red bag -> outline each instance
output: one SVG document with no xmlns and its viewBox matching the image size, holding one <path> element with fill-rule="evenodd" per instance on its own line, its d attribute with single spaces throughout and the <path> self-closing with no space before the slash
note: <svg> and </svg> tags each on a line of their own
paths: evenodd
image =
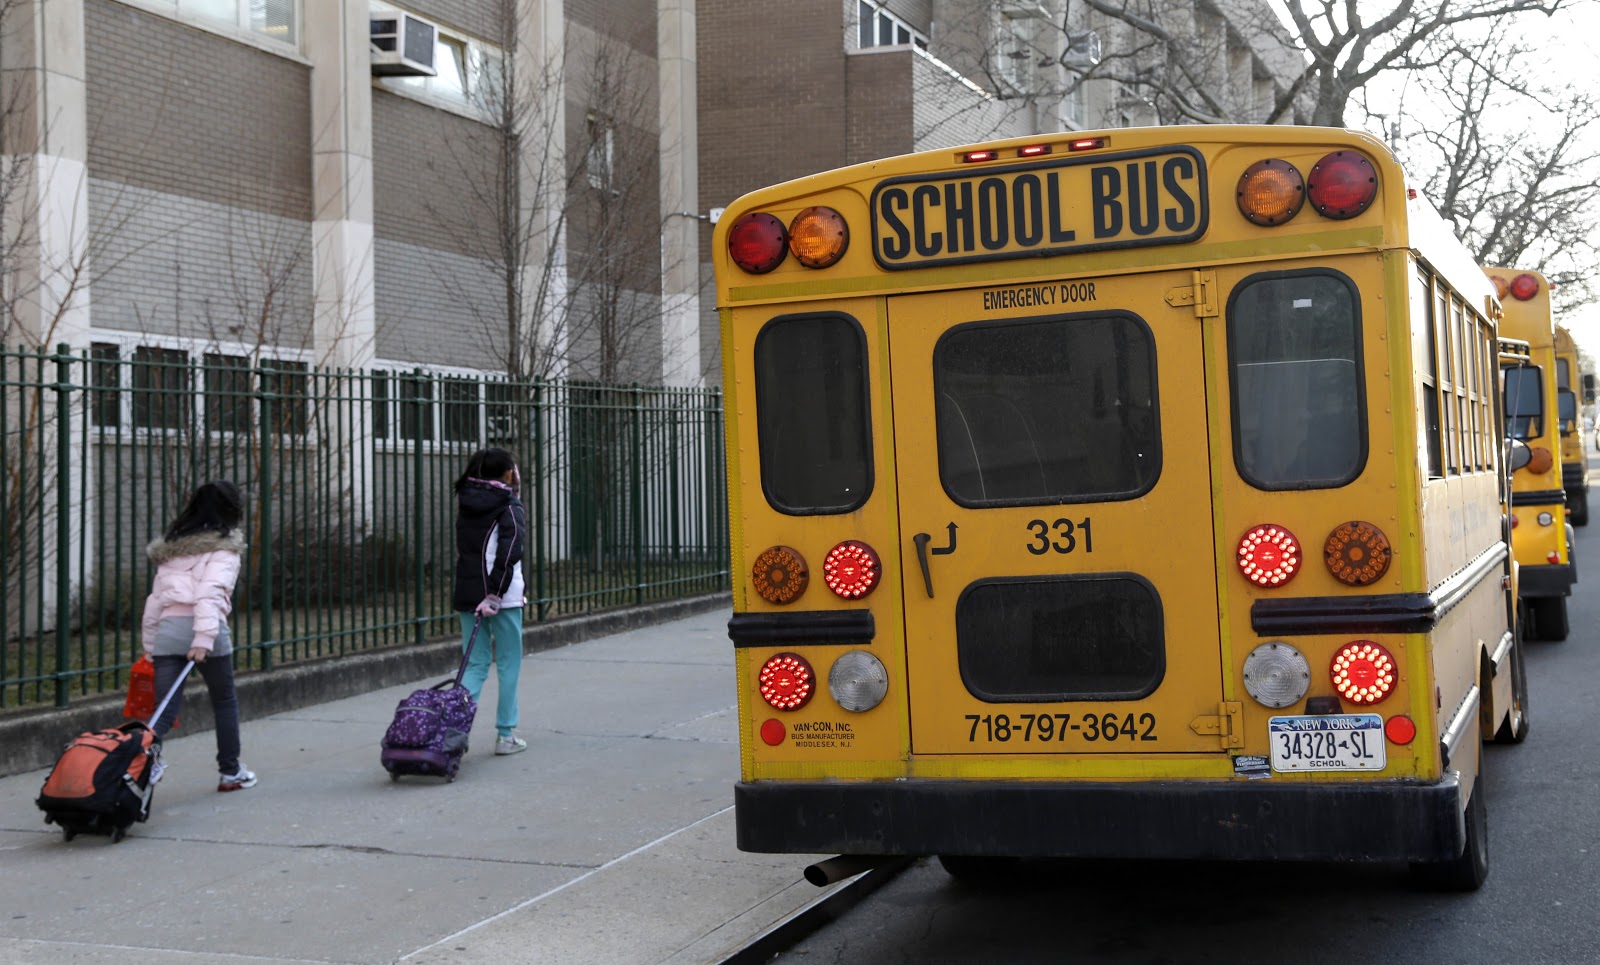
<svg viewBox="0 0 1600 965">
<path fill-rule="evenodd" d="M 154 668 L 151 658 L 147 654 L 141 656 L 129 669 L 129 688 L 124 707 L 124 718 L 149 722 L 155 711 L 157 703 Z M 176 718 L 171 726 L 175 729 L 178 725 Z"/>
</svg>

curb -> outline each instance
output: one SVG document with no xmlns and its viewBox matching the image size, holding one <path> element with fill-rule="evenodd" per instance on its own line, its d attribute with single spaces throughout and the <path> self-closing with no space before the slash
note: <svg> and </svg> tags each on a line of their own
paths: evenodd
<svg viewBox="0 0 1600 965">
<path fill-rule="evenodd" d="M 448 670 L 459 657 L 460 642 L 454 637 L 413 645 L 310 660 L 278 670 L 240 674 L 235 685 L 246 721 L 421 680 Z M 80 733 L 121 722 L 124 695 L 118 693 L 86 699 L 66 707 L 24 711 L 0 716 L 0 778 L 52 766 L 66 741 Z M 523 653 L 536 653 L 731 606 L 731 594 L 722 592 L 644 606 L 562 618 L 524 627 Z M 186 685 L 181 727 L 183 733 L 203 732 L 213 727 L 209 701 L 203 698 L 204 684 L 199 681 Z"/>
<path fill-rule="evenodd" d="M 913 864 L 917 859 L 913 857 L 899 857 L 847 880 L 760 934 L 734 953 L 717 961 L 714 965 L 762 965 L 840 917 Z"/>
</svg>

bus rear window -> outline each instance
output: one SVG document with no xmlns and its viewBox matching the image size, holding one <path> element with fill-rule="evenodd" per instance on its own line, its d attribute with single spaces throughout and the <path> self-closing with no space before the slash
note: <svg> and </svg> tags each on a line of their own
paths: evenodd
<svg viewBox="0 0 1600 965">
<path fill-rule="evenodd" d="M 1059 702 L 1071 700 L 1135 700 L 1151 694 L 1161 682 L 1165 671 L 1163 607 L 1158 593 L 1144 578 L 1132 574 L 1103 575 L 981 581 L 965 590 L 956 603 L 956 636 L 960 674 L 969 692 L 987 702 Z"/>
<path fill-rule="evenodd" d="M 845 315 L 782 316 L 765 324 L 754 343 L 755 388 L 762 487 L 770 506 L 787 515 L 818 515 L 850 512 L 865 504 L 873 483 L 865 335 L 858 323 Z"/>
<path fill-rule="evenodd" d="M 1333 488 L 1352 482 L 1363 470 L 1366 454 L 1365 417 L 1359 310 L 1355 286 L 1344 275 L 1331 271 L 1259 274 L 1243 281 L 1230 297 L 1227 326 L 1230 358 L 1235 465 L 1242 478 L 1264 491 Z"/>
<path fill-rule="evenodd" d="M 1121 314 L 965 324 L 942 335 L 934 351 L 938 461 L 943 486 L 954 501 L 964 506 L 1033 505 L 1135 498 L 1152 488 L 1159 474 L 1161 461 L 1153 338 L 1147 326 L 1134 316 Z"/>
</svg>

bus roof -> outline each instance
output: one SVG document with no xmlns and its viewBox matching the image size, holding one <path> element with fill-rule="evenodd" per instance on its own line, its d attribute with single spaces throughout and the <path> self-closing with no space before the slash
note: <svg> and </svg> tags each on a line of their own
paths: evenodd
<svg viewBox="0 0 1600 965">
<path fill-rule="evenodd" d="M 713 243 L 720 306 L 889 290 L 898 292 L 990 284 L 1042 273 L 1119 274 L 1171 267 L 1294 258 L 1316 253 L 1413 248 L 1477 306 L 1493 291 L 1432 206 L 1407 188 L 1404 173 L 1385 145 L 1365 132 L 1341 129 L 1261 125 L 1190 125 L 1043 134 L 896 156 L 835 169 L 750 192 L 729 205 L 716 226 Z M 1248 167 L 1268 159 L 1295 167 L 1315 197 L 1315 169 L 1341 151 L 1369 160 L 1378 191 L 1369 208 L 1319 217 L 1310 204 L 1272 226 L 1251 222 L 1237 209 L 1237 184 Z M 837 262 L 824 269 L 807 268 L 789 256 L 761 273 L 740 269 L 728 251 L 730 233 L 760 217 L 774 234 L 813 205 L 834 209 L 846 227 L 847 247 Z M 885 257 L 896 230 L 901 252 L 927 238 L 950 238 L 944 249 L 927 257 Z M 1168 190 L 1166 206 L 1136 230 L 1137 199 Z M 1051 221 L 1045 241 L 1029 243 L 1020 238 L 1029 210 L 1034 217 Z M 1113 202 L 1129 206 L 1129 218 L 1115 211 L 1116 232 L 1104 230 L 1102 209 Z M 910 212 L 906 206 L 911 195 L 927 198 L 927 207 Z M 1005 221 L 1014 209 L 1017 230 L 1005 236 Z M 955 241 L 958 226 L 965 230 L 966 248 Z"/>
</svg>

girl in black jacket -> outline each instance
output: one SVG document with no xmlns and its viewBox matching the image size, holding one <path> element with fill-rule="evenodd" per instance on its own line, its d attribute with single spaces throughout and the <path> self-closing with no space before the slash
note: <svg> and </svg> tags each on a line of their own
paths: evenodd
<svg viewBox="0 0 1600 965">
<path fill-rule="evenodd" d="M 492 653 L 497 674 L 496 755 L 506 755 L 524 751 L 527 743 L 514 732 L 519 722 L 518 685 L 522 655 L 522 618 L 524 587 L 521 562 L 524 552 L 526 517 L 519 495 L 520 479 L 514 457 L 502 448 L 487 448 L 474 453 L 454 487 L 458 505 L 456 530 L 457 556 L 453 606 L 460 614 L 464 647 L 476 621 L 481 620 L 481 630 L 461 680 L 476 701 L 486 679 Z"/>
</svg>

